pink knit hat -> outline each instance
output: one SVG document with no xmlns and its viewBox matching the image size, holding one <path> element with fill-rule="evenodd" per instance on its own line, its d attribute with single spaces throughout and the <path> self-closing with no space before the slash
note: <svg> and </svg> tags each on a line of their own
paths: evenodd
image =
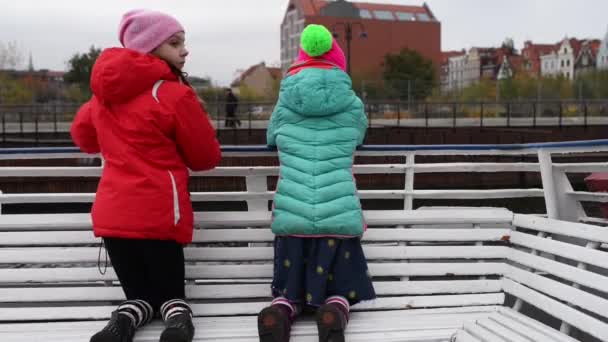
<svg viewBox="0 0 608 342">
<path fill-rule="evenodd" d="M 332 46 L 330 50 L 324 54 L 318 57 L 312 57 L 307 54 L 301 47 L 299 50 L 299 54 L 296 62 L 302 62 L 314 59 L 320 59 L 328 61 L 334 64 L 344 71 L 346 72 L 346 59 L 343 51 L 336 41 L 337 40 L 333 39 Z"/>
<path fill-rule="evenodd" d="M 159 46 L 166 40 L 176 33 L 184 31 L 182 25 L 174 18 L 166 14 L 159 12 L 147 10 L 133 10 L 124 14 L 119 27 L 119 40 L 124 47 L 143 53 L 149 53 Z"/>
</svg>

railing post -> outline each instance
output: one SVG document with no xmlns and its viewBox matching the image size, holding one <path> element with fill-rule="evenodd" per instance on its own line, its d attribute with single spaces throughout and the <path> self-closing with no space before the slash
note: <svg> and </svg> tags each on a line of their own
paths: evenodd
<svg viewBox="0 0 608 342">
<path fill-rule="evenodd" d="M 413 210 L 413 202 L 414 198 L 413 193 L 414 189 L 415 161 L 415 152 L 410 153 L 406 154 L 406 162 L 405 167 L 406 165 L 405 176 L 405 191 L 406 193 L 404 197 L 404 210 Z"/>
<path fill-rule="evenodd" d="M 533 102 L 533 128 L 536 128 L 537 120 L 537 107 L 538 103 L 537 102 Z"/>
<path fill-rule="evenodd" d="M 584 101 L 583 106 L 584 104 L 584 127 L 586 131 L 588 127 L 588 105 L 587 101 Z"/>
<path fill-rule="evenodd" d="M 263 175 L 264 176 L 251 175 L 253 176 L 246 176 L 246 188 L 248 193 L 264 193 L 268 191 L 267 186 L 267 176 Z M 248 211 L 268 211 L 268 199 L 249 199 L 247 201 Z"/>
<path fill-rule="evenodd" d="M 424 106 L 425 124 L 425 128 L 428 129 L 429 127 L 429 119 L 428 104 L 426 101 Z"/>
<path fill-rule="evenodd" d="M 249 107 L 248 120 L 248 135 L 251 136 L 252 130 L 252 107 L 250 103 Z M 238 116 L 238 113 L 237 114 Z"/>
<path fill-rule="evenodd" d="M 39 121 L 38 112 L 34 112 L 35 122 L 35 142 L 36 146 L 38 146 L 39 138 Z"/>
<path fill-rule="evenodd" d="M 511 103 L 509 102 L 507 102 L 507 127 L 510 127 L 511 113 Z"/>
<path fill-rule="evenodd" d="M 483 130 L 484 124 L 484 104 L 483 100 L 480 104 L 480 130 Z"/>
<path fill-rule="evenodd" d="M 397 121 L 397 126 L 400 127 L 400 122 L 401 110 L 400 112 L 401 106 L 400 107 L 401 102 L 399 100 L 397 103 L 397 112 L 398 116 Z"/>
<path fill-rule="evenodd" d="M 559 126 L 560 130 L 562 129 L 563 111 L 563 103 L 561 100 L 559 103 Z"/>
<path fill-rule="evenodd" d="M 453 105 L 453 112 L 452 110 L 453 118 L 453 129 L 455 132 L 456 128 L 456 124 L 457 110 L 457 105 L 455 102 Z"/>
<path fill-rule="evenodd" d="M 539 161 L 544 195 L 547 214 L 549 219 L 559 219 L 559 215 L 557 197 L 555 186 L 555 182 L 551 154 L 548 150 L 540 149 L 538 152 L 538 157 Z"/>
</svg>

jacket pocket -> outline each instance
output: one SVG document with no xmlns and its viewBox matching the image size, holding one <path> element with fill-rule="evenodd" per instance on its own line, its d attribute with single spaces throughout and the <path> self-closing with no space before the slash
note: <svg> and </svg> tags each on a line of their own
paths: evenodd
<svg viewBox="0 0 608 342">
<path fill-rule="evenodd" d="M 172 172 L 168 171 L 170 178 L 172 187 L 173 201 L 174 224 L 176 226 L 179 222 L 181 217 L 180 210 L 179 196 L 177 188 L 177 184 L 174 176 Z"/>
</svg>

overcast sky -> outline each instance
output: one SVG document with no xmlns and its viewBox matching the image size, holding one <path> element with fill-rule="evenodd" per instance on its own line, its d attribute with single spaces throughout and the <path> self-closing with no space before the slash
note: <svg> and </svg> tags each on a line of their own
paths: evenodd
<svg viewBox="0 0 608 342">
<path fill-rule="evenodd" d="M 100 47 L 118 46 L 117 29 L 120 18 L 125 11 L 135 8 L 148 8 L 170 13 L 181 21 L 187 32 L 187 42 L 191 53 L 186 69 L 192 75 L 211 77 L 215 84 L 226 85 L 233 79 L 237 70 L 264 61 L 268 64 L 278 64 L 280 57 L 280 25 L 288 0 L 94 0 L 0 0 L 0 42 L 16 41 L 27 56 L 31 51 L 35 67 L 56 70 L 65 70 L 67 60 L 76 52 L 85 52 L 92 45 Z M 543 43 L 553 43 L 566 36 L 582 38 L 603 38 L 608 28 L 608 0 L 426 0 L 430 7 L 442 23 L 442 49 L 447 50 L 498 45 L 507 37 L 513 37 L 517 47 L 521 47 L 523 41 L 529 39 Z M 367 0 L 372 2 L 421 5 L 424 0 Z"/>
</svg>

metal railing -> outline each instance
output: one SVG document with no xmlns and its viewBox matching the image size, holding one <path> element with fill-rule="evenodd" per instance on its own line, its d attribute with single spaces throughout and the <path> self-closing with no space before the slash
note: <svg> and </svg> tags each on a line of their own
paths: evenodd
<svg viewBox="0 0 608 342">
<path fill-rule="evenodd" d="M 462 127 L 548 127 L 608 125 L 608 99 L 602 100 L 521 101 L 501 102 L 420 102 L 386 101 L 369 101 L 364 104 L 371 127 L 449 127 L 453 128 Z M 9 105 L 0 105 L 0 131 L 2 141 L 6 141 L 7 137 L 25 137 L 29 135 L 31 139 L 43 139 L 69 132 L 71 122 L 79 107 L 77 103 L 57 103 L 55 104 Z M 241 102 L 235 117 L 241 121 L 240 129 L 265 129 L 269 118 L 275 106 L 275 102 Z M 217 129 L 232 129 L 226 126 L 225 102 L 209 102 L 206 108 Z"/>
<path fill-rule="evenodd" d="M 471 199 L 544 198 L 547 217 L 574 222 L 591 219 L 582 207 L 581 202 L 608 203 L 608 193 L 595 193 L 573 190 L 567 174 L 588 174 L 594 172 L 608 172 L 608 162 L 576 162 L 581 156 L 592 155 L 598 152 L 608 152 L 608 140 L 594 140 L 573 142 L 503 145 L 473 145 L 409 146 L 405 145 L 383 146 L 361 146 L 355 154 L 359 156 L 399 156 L 403 162 L 379 164 L 356 164 L 353 171 L 358 175 L 402 175 L 405 185 L 403 189 L 359 190 L 359 196 L 363 199 L 382 199 L 403 200 L 403 209 L 408 210 L 413 209 L 415 199 L 467 200 Z M 192 201 L 247 202 L 249 208 L 267 208 L 268 201 L 272 199 L 274 192 L 268 190 L 268 177 L 278 176 L 279 168 L 275 166 L 245 167 L 220 167 L 210 171 L 192 173 L 195 177 L 243 177 L 246 181 L 246 191 L 212 192 L 192 192 Z M 439 189 L 435 190 L 417 189 L 415 185 L 416 174 L 499 173 L 523 173 L 540 173 L 543 188 L 493 189 Z M 0 167 L 0 177 L 46 177 L 100 177 L 102 167 Z M 0 160 L 37 159 L 78 159 L 99 158 L 99 156 L 86 155 L 73 148 L 17 148 L 13 149 L 0 149 Z M 94 201 L 95 193 L 65 194 L 6 194 L 0 194 L 0 204 L 45 203 L 88 203 Z M 538 161 L 524 163 L 520 162 L 463 162 L 417 163 L 416 158 L 424 156 L 536 156 Z M 226 146 L 222 148 L 224 156 L 248 158 L 263 156 L 275 156 L 277 152 L 264 146 L 254 146 L 230 147 Z M 557 156 L 564 159 L 571 155 L 572 163 L 554 163 L 551 159 Z"/>
</svg>

